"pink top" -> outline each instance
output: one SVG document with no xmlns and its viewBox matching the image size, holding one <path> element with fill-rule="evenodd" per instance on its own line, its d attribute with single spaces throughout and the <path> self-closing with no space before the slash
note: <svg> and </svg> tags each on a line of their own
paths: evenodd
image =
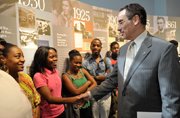
<svg viewBox="0 0 180 118">
<path fill-rule="evenodd" d="M 55 69 L 52 71 L 49 70 L 45 68 L 44 67 L 45 71 L 42 75 L 42 73 L 36 73 L 33 78 L 33 81 L 35 85 L 36 89 L 41 88 L 39 87 L 47 86 L 50 90 L 53 97 L 61 97 L 59 98 L 63 97 L 61 95 L 62 84 L 59 74 L 58 70 Z M 59 116 L 64 110 L 64 105 L 62 104 L 49 104 L 41 95 L 41 101 L 40 106 L 41 110 L 40 113 L 42 118 L 50 118 Z"/>
</svg>

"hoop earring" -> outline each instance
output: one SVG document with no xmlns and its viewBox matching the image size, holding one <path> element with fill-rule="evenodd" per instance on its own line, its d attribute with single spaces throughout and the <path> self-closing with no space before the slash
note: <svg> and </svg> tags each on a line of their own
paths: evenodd
<svg viewBox="0 0 180 118">
<path fill-rule="evenodd" d="M 0 69 L 6 72 L 7 73 L 9 73 L 9 69 L 6 65 L 5 63 L 3 66 L 2 64 L 2 67 Z"/>
</svg>

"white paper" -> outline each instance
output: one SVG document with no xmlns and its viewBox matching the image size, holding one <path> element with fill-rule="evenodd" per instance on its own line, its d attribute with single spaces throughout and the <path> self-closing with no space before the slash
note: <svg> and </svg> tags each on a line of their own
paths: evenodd
<svg viewBox="0 0 180 118">
<path fill-rule="evenodd" d="M 162 113 L 160 112 L 137 112 L 137 118 L 161 118 Z"/>
</svg>

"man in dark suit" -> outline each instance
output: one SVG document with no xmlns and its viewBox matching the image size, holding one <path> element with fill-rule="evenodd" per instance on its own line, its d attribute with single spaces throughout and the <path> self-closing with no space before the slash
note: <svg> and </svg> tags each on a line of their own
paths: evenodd
<svg viewBox="0 0 180 118">
<path fill-rule="evenodd" d="M 146 12 L 144 8 L 138 4 L 129 4 L 120 10 L 118 17 L 119 26 L 118 27 L 118 31 L 120 31 L 123 38 L 130 41 L 119 49 L 118 57 L 117 62 L 110 77 L 99 85 L 99 86 L 81 95 L 81 98 L 88 99 L 94 98 L 96 101 L 114 89 L 118 86 L 118 118 L 137 118 L 137 111 L 146 112 L 162 112 L 162 118 L 180 118 L 180 64 L 178 60 L 177 51 L 175 47 L 170 43 L 166 41 L 155 37 L 149 34 L 146 30 L 146 23 L 147 17 Z M 127 70 L 128 65 L 127 60 L 128 61 L 131 55 L 128 55 L 130 48 L 130 44 L 133 44 L 134 57 L 128 71 Z M 126 69 L 127 73 L 124 73 Z"/>
</svg>

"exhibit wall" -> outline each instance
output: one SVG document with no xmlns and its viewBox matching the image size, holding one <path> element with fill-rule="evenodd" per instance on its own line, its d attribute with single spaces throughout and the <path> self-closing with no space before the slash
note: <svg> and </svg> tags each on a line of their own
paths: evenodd
<svg viewBox="0 0 180 118">
<path fill-rule="evenodd" d="M 90 47 L 90 43 L 94 38 L 98 38 L 102 41 L 102 46 L 101 55 L 104 56 L 109 49 L 111 42 L 116 41 L 122 46 L 129 41 L 122 38 L 120 32 L 117 31 L 118 24 L 118 20 L 117 16 L 120 9 L 116 10 L 110 8 L 106 8 L 101 5 L 97 6 L 85 3 L 80 1 L 72 0 L 2 0 L 0 3 L 0 15 L 1 19 L 0 26 L 0 38 L 4 38 L 8 42 L 15 44 L 21 48 L 24 54 L 25 61 L 25 65 L 24 72 L 29 73 L 29 68 L 33 60 L 34 54 L 38 47 L 43 46 L 48 46 L 53 47 L 57 49 L 58 59 L 58 64 L 57 68 L 61 74 L 69 69 L 69 65 L 68 56 L 68 52 L 73 49 L 77 49 L 81 53 L 83 57 L 87 52 L 91 52 Z M 172 40 L 176 40 L 180 42 L 178 38 L 180 34 L 180 17 L 175 17 L 163 15 L 161 16 L 153 15 L 154 11 L 154 2 L 153 1 L 145 4 L 152 4 L 151 11 L 149 6 L 145 8 L 148 15 L 146 28 L 151 34 L 168 41 Z M 126 4 L 123 2 L 122 7 Z M 113 5 L 115 3 L 111 3 Z"/>
</svg>

